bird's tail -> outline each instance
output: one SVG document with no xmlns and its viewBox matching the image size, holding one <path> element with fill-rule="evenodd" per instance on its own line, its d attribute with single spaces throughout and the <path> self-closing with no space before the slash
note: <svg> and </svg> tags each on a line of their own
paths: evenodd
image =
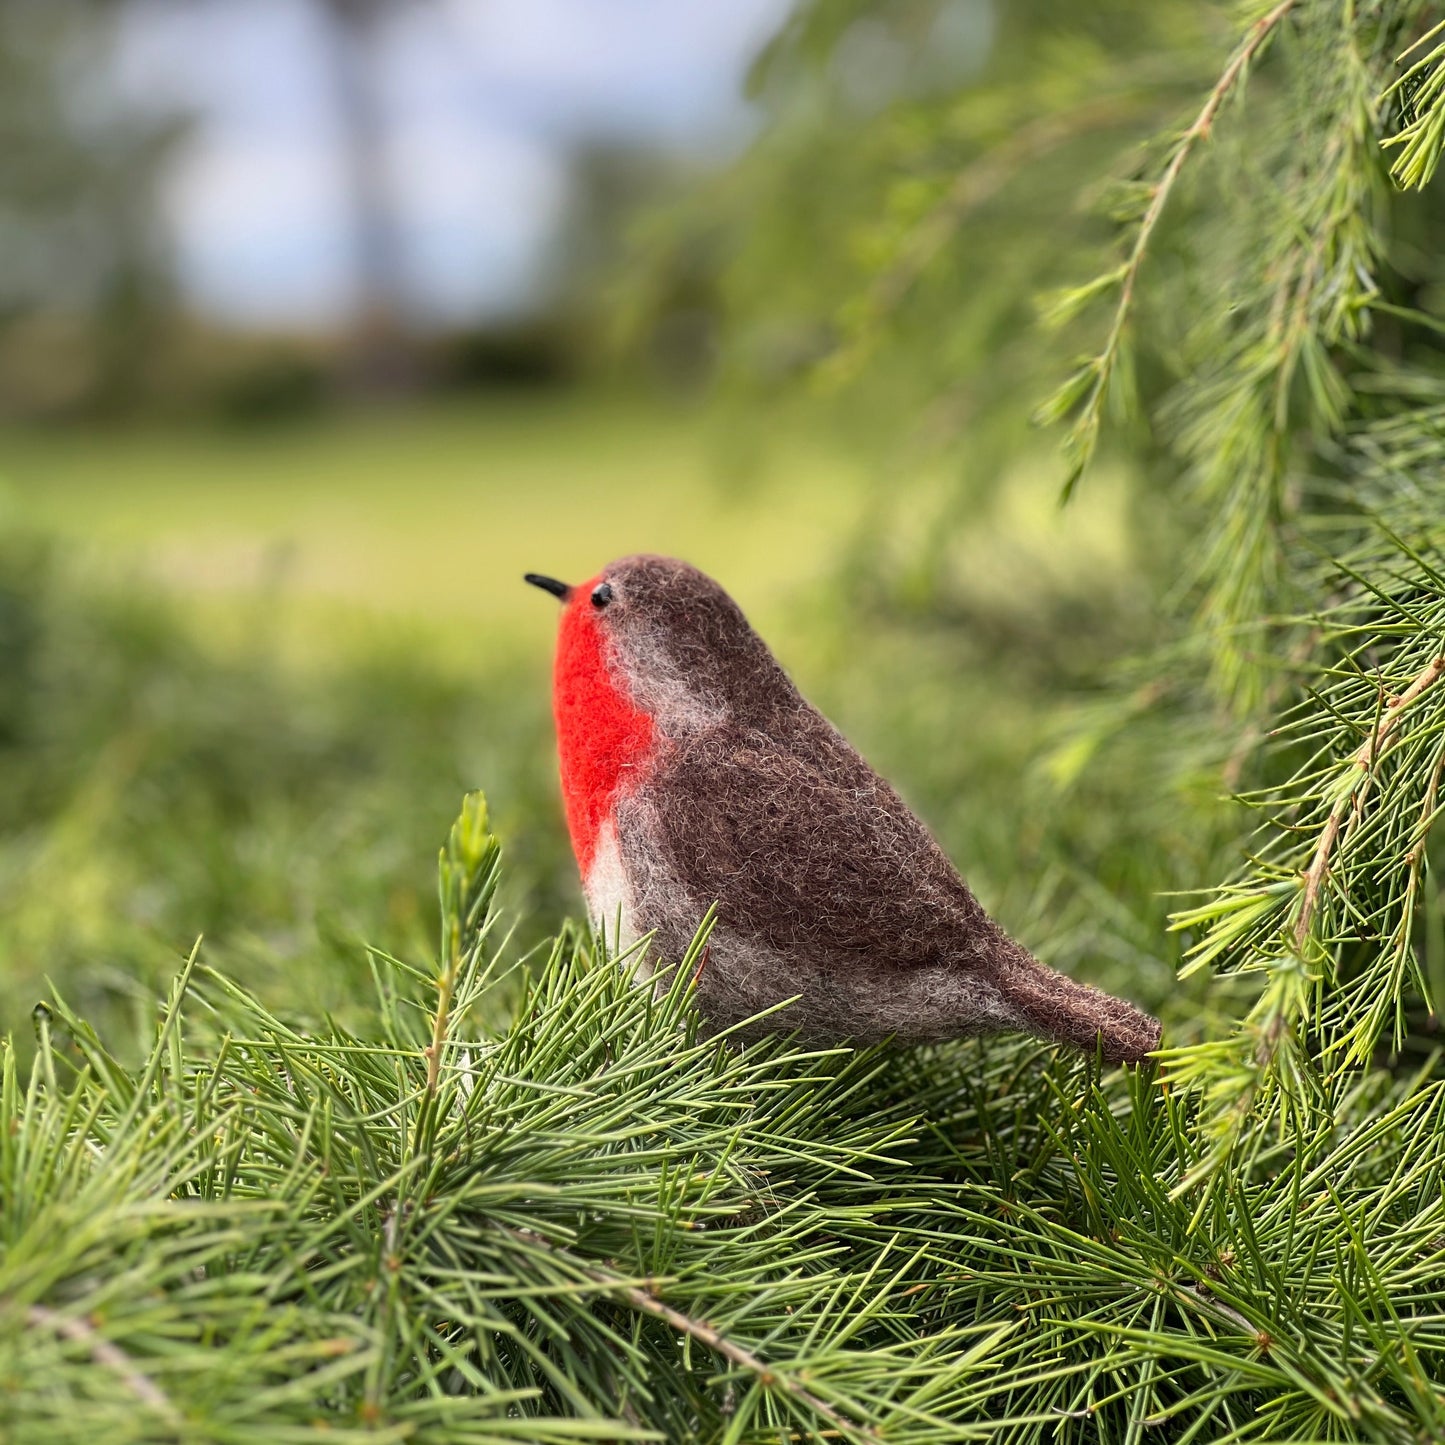
<svg viewBox="0 0 1445 1445">
<path fill-rule="evenodd" d="M 1078 982 L 1041 964 L 1020 946 L 1014 943 L 1007 961 L 994 972 L 994 982 L 1021 1029 L 1089 1051 L 1101 1046 L 1104 1059 L 1110 1063 L 1137 1063 L 1160 1044 L 1161 1026 L 1158 1021 L 1130 1003 Z"/>
</svg>

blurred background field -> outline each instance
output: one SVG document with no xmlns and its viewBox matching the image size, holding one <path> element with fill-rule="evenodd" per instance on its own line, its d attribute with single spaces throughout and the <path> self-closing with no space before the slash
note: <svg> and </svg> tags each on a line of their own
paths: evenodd
<svg viewBox="0 0 1445 1445">
<path fill-rule="evenodd" d="M 744 482 L 730 481 L 719 416 L 630 398 L 581 396 L 502 403 L 486 398 L 342 413 L 255 437 L 204 426 L 9 432 L 7 516 L 0 587 L 5 842 L 0 859 L 4 1002 L 13 1030 L 52 979 L 90 1013 L 143 1038 L 158 985 L 202 932 L 208 957 L 263 985 L 279 1004 L 315 1014 L 367 996 L 365 942 L 420 955 L 431 946 L 431 850 L 464 788 L 485 786 L 499 814 L 523 945 L 579 906 L 556 794 L 548 698 L 554 607 L 519 581 L 528 566 L 579 578 L 625 550 L 650 548 L 689 556 L 727 580 L 799 679 L 927 811 L 985 891 L 1013 884 L 1021 917 L 1049 880 L 1022 860 L 1064 859 L 1065 841 L 1026 816 L 1054 791 L 1038 763 L 1064 697 L 1040 654 L 1006 687 L 981 646 L 870 591 L 867 569 L 849 567 L 871 497 L 857 462 L 819 439 L 772 439 Z M 1060 515 L 1044 467 L 979 540 L 979 569 L 1029 565 L 1064 589 L 1127 559 L 1117 503 Z"/>
<path fill-rule="evenodd" d="M 599 391 L 470 399 L 347 411 L 277 430 L 221 432 L 201 425 L 108 432 L 12 433 L 5 439 L 6 476 L 17 512 L 100 561 L 125 557 L 174 590 L 222 601 L 265 586 L 278 586 L 306 610 L 341 611 L 429 621 L 467 663 L 498 649 L 545 650 L 555 619 L 520 582 L 521 572 L 540 569 L 581 580 L 611 558 L 632 551 L 676 552 L 729 576 L 745 604 L 764 608 L 825 574 L 860 522 L 865 490 L 861 469 L 820 437 L 773 435 L 749 461 L 730 461 L 718 418 L 705 408 Z"/>
<path fill-rule="evenodd" d="M 805 688 L 923 812 L 986 901 L 1056 964 L 1159 1006 L 1174 991 L 1164 892 L 1209 876 L 1240 828 L 1220 772 L 1238 741 L 1197 696 L 1178 707 L 1127 661 L 1172 637 L 1190 510 L 1152 485 L 1149 438 L 1119 446 L 1065 510 L 1057 459 L 1028 423 L 1060 344 L 1035 327 L 1037 297 L 1109 238 L 1095 210 L 1069 199 L 1086 169 L 1152 126 L 1212 64 L 1225 33 L 1186 6 L 1097 5 L 1066 17 L 1083 47 L 1066 56 L 1049 43 L 1063 9 L 945 0 L 881 6 L 498 0 L 56 0 L 0 13 L 0 327 L 0 1024 L 21 1034 L 49 976 L 84 1014 L 143 1039 L 159 985 L 195 940 L 279 1007 L 344 1013 L 365 990 L 366 942 L 415 956 L 431 948 L 431 858 L 463 790 L 486 788 L 510 855 L 508 899 L 523 947 L 580 905 L 556 802 L 547 693 L 553 610 L 519 580 L 529 568 L 579 578 L 629 550 L 676 552 L 716 574 L 743 603 Z M 1002 179 L 968 168 L 1026 110 L 1073 117 Z M 1077 98 L 1124 68 L 1130 46 L 1175 55 L 1098 103 Z M 1180 1000 L 1186 1032 L 1207 1020 Z"/>
</svg>

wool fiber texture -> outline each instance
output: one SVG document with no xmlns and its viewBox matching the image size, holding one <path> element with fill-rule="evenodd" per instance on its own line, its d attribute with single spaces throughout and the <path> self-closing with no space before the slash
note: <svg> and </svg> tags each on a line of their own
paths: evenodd
<svg viewBox="0 0 1445 1445">
<path fill-rule="evenodd" d="M 651 716 L 635 707 L 623 686 L 619 686 L 606 659 L 607 641 L 596 619 L 589 615 L 589 596 L 595 581 L 575 589 L 565 606 L 554 667 L 554 706 L 566 816 L 572 846 L 584 878 L 590 872 L 602 826 L 609 820 L 617 794 L 636 771 L 644 767 L 654 748 Z"/>
<path fill-rule="evenodd" d="M 708 907 L 717 905 L 717 922 L 699 985 L 699 1002 L 713 1028 L 729 1026 L 796 994 L 797 1001 L 765 1022 L 819 1042 L 930 1041 L 1015 1028 L 1102 1053 L 1111 1062 L 1136 1061 L 1159 1044 L 1159 1024 L 1137 1008 L 1045 968 L 989 917 L 923 824 L 826 719 L 804 700 L 732 599 L 703 572 L 676 560 L 637 555 L 612 564 L 569 600 L 558 645 L 557 712 L 568 817 L 585 879 L 591 856 L 577 841 L 606 820 L 615 822 L 634 932 L 653 932 L 663 961 L 680 958 Z M 589 590 L 604 579 L 612 590 L 605 608 L 591 607 Z"/>
</svg>

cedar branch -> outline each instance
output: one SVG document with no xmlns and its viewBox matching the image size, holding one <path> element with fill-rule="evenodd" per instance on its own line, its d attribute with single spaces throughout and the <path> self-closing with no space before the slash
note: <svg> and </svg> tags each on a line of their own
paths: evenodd
<svg viewBox="0 0 1445 1445">
<path fill-rule="evenodd" d="M 667 1304 L 651 1291 L 618 1279 L 583 1264 L 536 1232 L 528 1229 L 500 1226 L 507 1233 L 530 1245 L 539 1247 L 563 1260 L 589 1280 L 623 1299 L 632 1307 L 661 1320 L 680 1333 L 696 1340 L 734 1365 L 755 1375 L 765 1387 L 779 1387 L 833 1426 L 844 1438 L 860 1436 L 873 1442 L 882 1439 L 872 1428 L 854 1423 L 805 1387 L 774 1371 L 764 1360 L 722 1334 L 712 1325 L 692 1317 Z"/>
<path fill-rule="evenodd" d="M 1381 717 L 1369 735 L 1352 756 L 1352 763 L 1359 773 L 1358 780 L 1333 806 L 1317 841 L 1310 865 L 1306 872 L 1303 899 L 1295 928 L 1295 948 L 1302 948 L 1310 932 L 1319 904 L 1332 853 L 1345 818 L 1350 809 L 1362 805 L 1371 780 L 1374 763 L 1406 709 L 1445 674 L 1445 656 L 1435 658 L 1417 674 L 1402 694 L 1389 700 Z"/>
<path fill-rule="evenodd" d="M 1294 7 L 1297 0 L 1281 0 L 1273 9 L 1254 23 L 1234 53 L 1193 122 L 1180 137 L 1153 192 L 1123 270 L 1118 303 L 1107 340 L 1095 364 L 1096 376 L 1089 403 L 1090 411 L 1101 400 L 1121 344 L 1124 328 L 1132 308 L 1136 285 L 1147 249 L 1182 170 L 1197 143 L 1209 134 L 1217 114 L 1257 53 Z"/>
<path fill-rule="evenodd" d="M 447 1037 L 450 1010 L 456 975 L 456 967 L 452 964 L 437 981 L 439 995 L 437 1007 L 434 1017 L 432 1039 L 423 1051 L 427 1064 L 427 1075 L 426 1090 L 429 1097 L 435 1095 L 438 1084 L 441 1053 Z"/>
<path fill-rule="evenodd" d="M 434 1096 L 438 1085 L 441 1054 L 447 1038 L 451 1006 L 461 961 L 461 922 L 452 917 L 448 922 L 447 934 L 446 965 L 436 980 L 438 999 L 433 1021 L 432 1039 L 423 1051 L 427 1066 L 426 1090 L 428 1097 Z"/>
<path fill-rule="evenodd" d="M 871 1429 L 855 1425 L 807 1389 L 779 1376 L 754 1354 L 730 1340 L 704 1321 L 696 1320 L 666 1304 L 650 1291 L 608 1280 L 605 1276 L 588 1271 L 590 1277 L 618 1292 L 634 1307 L 664 1321 L 679 1332 L 690 1336 L 732 1363 L 757 1375 L 765 1385 L 780 1385 L 819 1416 L 830 1421 L 844 1436 L 861 1434 L 872 1441 L 880 1438 Z"/>
</svg>

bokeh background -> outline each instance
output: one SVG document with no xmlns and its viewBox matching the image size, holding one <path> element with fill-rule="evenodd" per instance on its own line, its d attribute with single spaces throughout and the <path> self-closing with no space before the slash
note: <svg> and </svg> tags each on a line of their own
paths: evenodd
<svg viewBox="0 0 1445 1445">
<path fill-rule="evenodd" d="M 519 580 L 529 568 L 578 579 L 630 550 L 676 552 L 716 574 L 748 609 L 802 685 L 924 813 L 985 900 L 1053 963 L 1158 1005 L 1173 989 L 1164 890 L 1207 882 L 1238 822 L 1220 800 L 1232 739 L 1157 716 L 1158 689 L 1128 661 L 1165 636 L 1190 516 L 1150 488 L 1151 440 L 1125 435 L 1066 509 L 1054 445 L 1028 418 L 1076 348 L 1035 325 L 1041 292 L 1092 273 L 1112 236 L 1100 187 L 1118 158 L 1208 85 L 1231 38 L 1226 18 L 1187 4 L 687 0 L 12 0 L 0 15 L 0 1008 L 21 1035 L 46 977 L 121 1040 L 145 1035 L 157 986 L 195 942 L 283 1009 L 343 1012 L 368 995 L 366 943 L 416 957 L 430 950 L 432 858 L 465 788 L 486 788 L 509 851 L 508 902 L 523 948 L 581 906 L 557 806 L 547 692 L 554 608 Z"/>
</svg>

